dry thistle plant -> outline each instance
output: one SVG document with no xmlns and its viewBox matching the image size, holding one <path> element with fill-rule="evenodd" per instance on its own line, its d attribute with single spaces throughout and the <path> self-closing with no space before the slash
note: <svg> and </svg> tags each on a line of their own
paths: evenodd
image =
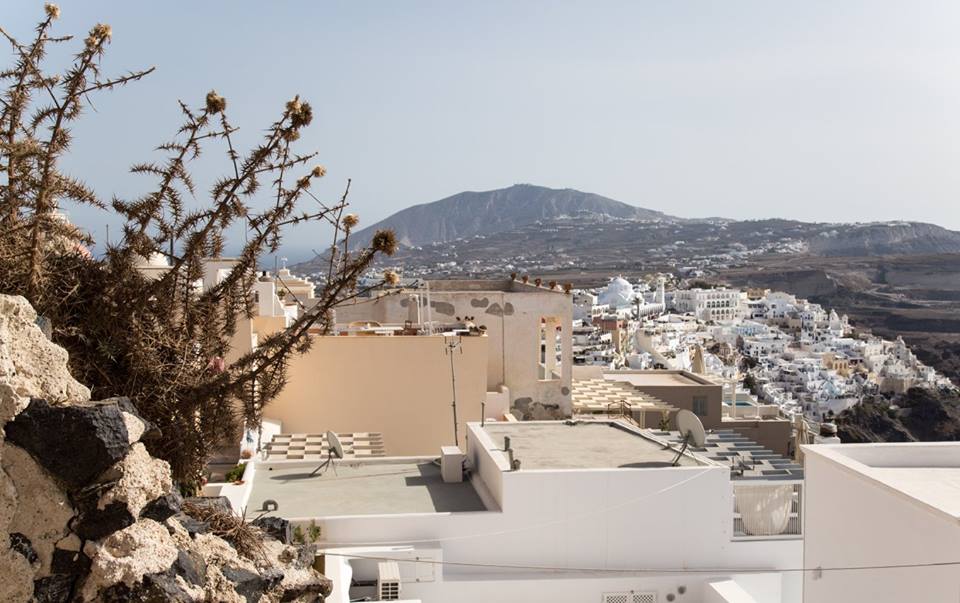
<svg viewBox="0 0 960 603">
<path fill-rule="evenodd" d="M 397 246 L 392 231 L 377 232 L 369 247 L 351 250 L 347 240 L 358 219 L 346 213 L 348 188 L 338 200 L 324 204 L 307 190 L 313 181 L 325 175 L 325 168 L 314 165 L 315 153 L 296 153 L 294 144 L 312 119 L 311 105 L 297 97 L 288 102 L 259 145 L 244 153 L 236 148 L 224 98 L 212 90 L 196 109 L 181 102 L 183 122 L 173 139 L 159 147 L 166 159 L 133 166 L 132 171 L 155 179 L 154 188 L 138 198 L 103 204 L 89 188 L 58 170 L 58 161 L 70 148 L 69 124 L 79 118 L 89 94 L 145 77 L 153 68 L 112 79 L 101 79 L 99 64 L 112 30 L 101 24 L 91 30 L 73 64 L 64 74 L 47 74 L 42 67 L 48 45 L 68 42 L 71 37 L 53 37 L 49 31 L 60 10 L 51 4 L 29 43 L 21 43 L 0 27 L 13 49 L 14 65 L 0 74 L 5 89 L 0 100 L 0 171 L 7 179 L 0 183 L 0 292 L 24 295 L 52 326 L 52 338 L 69 351 L 71 371 L 99 397 L 128 396 L 165 435 L 149 444 L 152 453 L 170 462 L 175 478 L 189 488 L 199 485 L 206 460 L 220 447 L 238 442 L 241 425 L 258 426 L 263 408 L 284 386 L 289 358 L 310 348 L 312 333 L 326 333 L 335 305 L 366 292 L 357 288 L 358 279 L 380 253 L 391 255 Z M 314 305 L 304 309 L 289 328 L 261 340 L 257 349 L 229 365 L 224 363 L 239 321 L 255 312 L 251 290 L 261 258 L 278 250 L 286 227 L 303 221 L 329 225 L 333 236 L 328 273 Z M 57 209 L 64 200 L 110 208 L 124 218 L 123 237 L 97 259 L 88 252 L 89 237 L 60 217 Z M 184 195 L 198 196 L 189 164 L 211 144 L 223 145 L 227 173 L 214 183 L 201 209 L 187 211 Z M 207 260 L 222 256 L 230 227 L 246 229 L 247 239 L 222 279 L 205 290 L 197 286 Z M 145 277 L 137 266 L 158 253 L 165 257 L 171 268 L 155 279 Z"/>
</svg>

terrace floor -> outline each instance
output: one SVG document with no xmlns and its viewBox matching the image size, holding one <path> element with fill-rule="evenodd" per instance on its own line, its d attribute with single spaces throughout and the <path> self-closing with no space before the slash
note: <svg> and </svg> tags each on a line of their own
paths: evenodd
<svg viewBox="0 0 960 603">
<path fill-rule="evenodd" d="M 555 422 L 488 423 L 483 427 L 498 447 L 502 444 L 504 435 L 510 437 L 515 459 L 521 460 L 521 469 L 584 469 L 607 468 L 648 468 L 669 467 L 676 453 L 655 440 L 613 423 L 603 422 L 581 421 L 572 423 Z M 679 466 L 696 466 L 702 463 L 689 456 L 682 456 Z"/>
<path fill-rule="evenodd" d="M 265 464 L 257 467 L 248 507 L 251 513 L 257 513 L 265 500 L 272 499 L 278 503 L 277 515 L 288 518 L 417 513 L 481 511 L 487 510 L 477 493 L 469 482 L 443 483 L 439 467 L 430 462 L 378 463 L 347 463 L 336 465 L 336 473 L 330 467 L 321 475 L 311 475 L 315 465 L 286 466 Z"/>
</svg>

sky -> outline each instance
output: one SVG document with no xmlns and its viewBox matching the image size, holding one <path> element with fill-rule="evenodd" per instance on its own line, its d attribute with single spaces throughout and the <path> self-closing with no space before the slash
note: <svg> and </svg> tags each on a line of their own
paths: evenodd
<svg viewBox="0 0 960 603">
<path fill-rule="evenodd" d="M 312 103 L 315 118 L 301 139 L 301 150 L 316 150 L 328 173 L 312 190 L 322 198 L 337 198 L 350 178 L 352 209 L 366 226 L 410 205 L 433 201 L 466 190 L 488 190 L 524 183 L 586 191 L 683 217 L 789 218 L 813 221 L 918 220 L 960 230 L 960 2 L 898 2 L 882 0 L 566 2 L 562 1 L 406 2 L 178 1 L 149 2 L 66 0 L 55 32 L 83 35 L 97 21 L 111 24 L 114 36 L 103 64 L 108 75 L 155 65 L 158 70 L 143 81 L 91 99 L 95 107 L 74 127 L 75 145 L 63 167 L 93 186 L 102 198 L 129 197 L 148 190 L 150 180 L 127 173 L 133 162 L 162 158 L 153 148 L 173 135 L 180 123 L 178 99 L 199 107 L 210 88 L 224 95 L 242 147 L 250 148 L 296 93 Z M 24 38 L 43 11 L 41 2 L 17 0 L 0 8 L 0 25 Z M 288 235 L 285 250 L 292 259 L 307 255 L 329 235 L 303 226 Z M 214 148 L 194 168 L 202 192 L 228 166 Z M 102 239 L 110 213 L 67 207 L 70 217 Z M 52 54 L 50 67 L 62 66 L 67 56 Z"/>
</svg>

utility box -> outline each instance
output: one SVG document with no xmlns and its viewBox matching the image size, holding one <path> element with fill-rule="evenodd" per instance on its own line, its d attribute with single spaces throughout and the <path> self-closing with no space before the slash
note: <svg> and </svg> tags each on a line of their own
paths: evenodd
<svg viewBox="0 0 960 603">
<path fill-rule="evenodd" d="M 463 464 L 465 460 L 465 455 L 458 446 L 443 446 L 441 449 L 441 475 L 444 483 L 455 483 L 463 481 Z"/>
</svg>

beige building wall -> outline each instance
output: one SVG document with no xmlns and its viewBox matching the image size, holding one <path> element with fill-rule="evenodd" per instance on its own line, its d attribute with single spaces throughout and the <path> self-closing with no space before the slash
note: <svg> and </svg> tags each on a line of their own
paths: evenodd
<svg viewBox="0 0 960 603">
<path fill-rule="evenodd" d="M 700 397 L 706 401 L 706 413 L 698 415 L 706 429 L 721 428 L 722 418 L 722 386 L 700 376 L 684 371 L 652 370 L 654 371 L 623 371 L 624 381 L 630 382 L 640 391 L 679 409 L 694 411 L 694 399 Z M 649 376 L 649 382 L 644 378 Z M 667 379 L 672 376 L 676 379 Z M 667 383 L 672 380 L 676 382 Z"/>
<path fill-rule="evenodd" d="M 472 281 L 452 280 L 448 281 L 430 281 L 430 303 L 428 311 L 426 289 L 387 295 L 375 300 L 360 300 L 336 307 L 336 319 L 339 324 L 362 320 L 373 320 L 383 323 L 403 323 L 407 320 L 415 321 L 418 303 L 421 320 L 452 324 L 458 318 L 473 317 L 476 325 L 486 327 L 490 350 L 486 371 L 486 391 L 498 391 L 502 384 L 509 389 L 511 408 L 524 414 L 536 403 L 557 409 L 553 416 L 569 416 L 571 412 L 572 356 L 572 297 L 560 291 L 509 280 Z M 542 375 L 540 364 L 541 319 L 560 327 L 561 359 L 555 370 Z M 547 418 L 536 415 L 537 409 L 527 413 L 532 418 Z"/>
<path fill-rule="evenodd" d="M 441 446 L 454 444 L 450 360 L 444 345 L 453 339 L 438 336 L 339 336 L 315 337 L 307 354 L 295 355 L 290 362 L 287 387 L 264 410 L 264 418 L 280 421 L 283 433 L 364 432 L 382 432 L 387 456 L 438 455 Z M 480 421 L 481 403 L 486 397 L 486 369 L 489 338 L 484 335 L 460 338 L 460 349 L 453 352 L 458 406 L 459 444 L 463 449 L 467 421 Z"/>
</svg>

